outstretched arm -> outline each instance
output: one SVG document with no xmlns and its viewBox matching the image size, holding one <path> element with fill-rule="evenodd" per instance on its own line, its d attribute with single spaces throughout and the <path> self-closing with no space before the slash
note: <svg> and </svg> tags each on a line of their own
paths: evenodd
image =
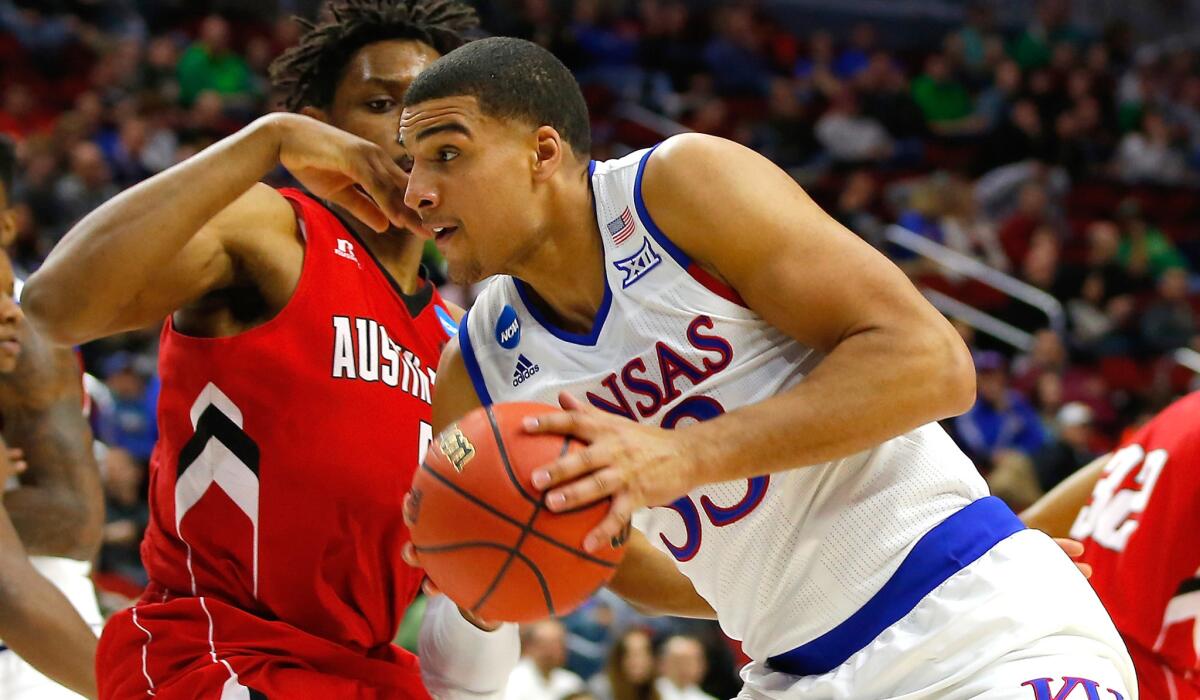
<svg viewBox="0 0 1200 700">
<path fill-rule="evenodd" d="M 292 114 L 273 114 L 258 120 L 193 157 L 119 194 L 80 221 L 59 243 L 24 287 L 22 302 L 27 316 L 39 331 L 58 344 L 73 344 L 152 323 L 211 291 L 232 285 L 243 263 L 261 265 L 273 252 L 263 242 L 294 236 L 294 213 L 281 195 L 258 181 L 281 163 L 316 194 L 342 206 L 376 230 L 386 230 L 389 220 L 403 226 L 408 220 L 402 205 L 405 174 L 378 146 L 308 117 Z"/>
<path fill-rule="evenodd" d="M 97 695 L 93 664 L 97 638 L 64 595 L 33 568 L 4 509 L 0 506 L 0 636 L 8 646 L 46 676 L 87 697 L 93 698 Z M 0 443 L 0 483 L 7 479 L 10 469 L 6 448 Z"/>
<path fill-rule="evenodd" d="M 642 182 L 645 205 L 660 229 L 700 265 L 732 286 L 760 317 L 801 344 L 824 354 L 822 362 L 798 385 L 767 400 L 673 431 L 635 424 L 585 407 L 542 419 L 533 429 L 572 433 L 592 444 L 561 459 L 534 479 L 539 488 L 552 488 L 547 501 L 554 510 L 570 509 L 613 494 L 611 515 L 589 538 L 591 547 L 601 546 L 622 529 L 636 508 L 667 504 L 700 485 L 742 479 L 842 458 L 872 447 L 915 428 L 966 410 L 975 400 L 974 370 L 967 348 L 948 321 L 928 303 L 894 264 L 822 211 L 789 176 L 761 156 L 733 142 L 700 134 L 668 139 L 649 159 Z"/>
</svg>

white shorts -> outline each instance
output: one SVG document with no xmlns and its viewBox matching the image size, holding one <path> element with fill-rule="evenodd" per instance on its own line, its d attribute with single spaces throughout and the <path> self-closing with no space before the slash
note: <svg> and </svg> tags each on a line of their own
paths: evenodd
<svg viewBox="0 0 1200 700">
<path fill-rule="evenodd" d="M 30 561 L 38 571 L 60 589 L 84 619 L 98 634 L 103 624 L 93 585 L 90 579 L 90 563 L 58 557 L 30 557 Z M 0 700 L 82 700 L 81 696 L 52 681 L 36 670 L 11 650 L 0 651 Z"/>
<path fill-rule="evenodd" d="M 1041 532 L 1026 529 L 1003 540 L 976 561 L 946 579 L 905 615 L 866 646 L 829 673 L 801 677 L 773 671 L 760 661 L 751 662 L 741 672 L 745 685 L 736 700 L 962 700 L 982 698 L 992 700 L 1137 700 L 1137 685 L 1132 662 L 1117 631 L 1089 584 L 1055 543 Z M 1075 687 L 1063 694 L 1066 683 Z"/>
</svg>

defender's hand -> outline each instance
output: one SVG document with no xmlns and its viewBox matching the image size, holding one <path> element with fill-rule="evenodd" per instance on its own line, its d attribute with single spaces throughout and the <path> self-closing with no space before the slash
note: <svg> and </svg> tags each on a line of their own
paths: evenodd
<svg viewBox="0 0 1200 700">
<path fill-rule="evenodd" d="M 1080 571 L 1085 577 L 1090 579 L 1093 573 L 1093 569 L 1091 565 L 1078 560 L 1084 554 L 1084 545 L 1080 542 L 1072 539 L 1064 538 L 1054 538 L 1054 542 L 1070 557 Z"/>
<path fill-rule="evenodd" d="M 558 512 L 569 510 L 610 497 L 612 502 L 608 515 L 584 540 L 585 551 L 594 552 L 605 546 L 614 546 L 624 534 L 634 512 L 642 507 L 666 505 L 683 496 L 695 485 L 696 461 L 694 448 L 681 432 L 640 424 L 586 405 L 563 392 L 558 398 L 565 412 L 525 419 L 527 432 L 570 435 L 588 444 L 535 471 L 532 476 L 534 487 L 548 492 L 546 502 L 550 510 Z"/>
<path fill-rule="evenodd" d="M 422 224 L 416 214 L 404 205 L 404 197 L 408 176 L 380 146 L 312 118 L 295 114 L 276 114 L 267 118 L 276 132 L 279 144 L 279 160 L 294 176 L 316 195 L 342 206 L 364 223 L 379 232 L 387 231 L 389 223 L 420 233 Z"/>
<path fill-rule="evenodd" d="M 493 623 L 482 619 L 458 605 L 461 616 L 469 622 L 483 631 L 494 631 L 500 627 L 500 623 Z M 422 569 L 419 558 L 414 545 L 409 541 L 402 547 L 401 555 L 406 564 L 415 569 Z M 403 503 L 403 515 L 406 526 L 411 529 L 414 522 L 412 517 L 413 501 L 411 493 L 405 495 Z M 422 589 L 425 594 L 431 596 L 442 594 L 427 576 L 422 583 Z"/>
</svg>

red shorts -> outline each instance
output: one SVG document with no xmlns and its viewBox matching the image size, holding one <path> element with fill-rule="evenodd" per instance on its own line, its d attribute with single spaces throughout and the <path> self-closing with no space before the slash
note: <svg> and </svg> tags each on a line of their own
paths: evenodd
<svg viewBox="0 0 1200 700">
<path fill-rule="evenodd" d="M 275 700 L 329 698 L 340 700 L 431 700 L 422 683 L 415 655 L 391 645 L 372 655 L 358 654 L 337 643 L 310 635 L 282 622 L 265 620 L 210 598 L 178 598 L 165 603 L 142 604 L 114 615 L 104 628 L 97 651 L 96 666 L 100 700 L 178 700 Z"/>
</svg>

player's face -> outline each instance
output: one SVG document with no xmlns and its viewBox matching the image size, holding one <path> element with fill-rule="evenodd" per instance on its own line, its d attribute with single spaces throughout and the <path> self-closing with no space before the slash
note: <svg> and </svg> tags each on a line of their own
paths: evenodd
<svg viewBox="0 0 1200 700">
<path fill-rule="evenodd" d="M 406 153 L 397 141 L 397 131 L 403 105 L 403 96 L 409 85 L 424 68 L 439 57 L 438 53 L 427 44 L 412 40 L 387 40 L 369 44 L 360 49 L 348 62 L 334 95 L 332 103 L 327 111 L 313 110 L 313 114 L 339 128 L 379 145 L 400 164 L 406 161 Z"/>
<path fill-rule="evenodd" d="M 0 251 L 0 373 L 12 372 L 16 367 L 21 349 L 21 339 L 22 313 L 14 298 L 14 289 L 15 281 L 13 269 L 7 255 Z"/>
<path fill-rule="evenodd" d="M 420 215 L 447 262 L 451 279 L 459 283 L 472 283 L 490 275 L 511 272 L 513 262 L 523 259 L 536 244 L 541 221 L 538 184 L 547 178 L 538 163 L 538 130 L 519 122 L 484 115 L 474 97 L 451 97 L 431 100 L 405 108 L 401 123 L 401 141 L 413 160 L 405 202 Z"/>
</svg>

